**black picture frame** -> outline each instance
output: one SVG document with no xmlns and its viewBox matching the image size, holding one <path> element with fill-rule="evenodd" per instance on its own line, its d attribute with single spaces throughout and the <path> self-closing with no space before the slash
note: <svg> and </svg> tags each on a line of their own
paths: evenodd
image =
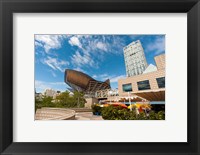
<svg viewBox="0 0 200 155">
<path fill-rule="evenodd" d="M 136 155 L 155 154 L 160 154 L 164 155 L 171 154 L 195 155 L 200 154 L 200 108 L 199 99 L 200 97 L 199 92 L 200 84 L 199 80 L 200 74 L 200 53 L 200 4 L 199 0 L 0 0 L 0 150 L 1 154 L 13 154 L 17 155 L 22 154 L 72 154 L 76 155 L 81 154 L 95 154 L 101 155 L 116 154 L 121 155 L 132 154 Z M 188 47 L 187 51 L 188 57 L 188 63 L 187 68 L 188 72 L 187 76 L 188 100 L 188 143 L 119 143 L 57 143 L 53 142 L 49 143 L 33 143 L 13 142 L 13 79 L 13 17 L 13 13 L 50 13 L 48 12 L 55 13 L 78 12 L 86 12 L 93 13 L 97 12 L 120 13 L 136 12 L 137 13 L 187 13 L 187 37 Z"/>
</svg>

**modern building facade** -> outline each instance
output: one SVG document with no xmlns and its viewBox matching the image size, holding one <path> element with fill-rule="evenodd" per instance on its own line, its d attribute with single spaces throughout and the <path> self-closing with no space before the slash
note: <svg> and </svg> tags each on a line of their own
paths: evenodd
<svg viewBox="0 0 200 155">
<path fill-rule="evenodd" d="M 164 54 L 157 56 L 154 58 L 156 63 L 157 69 L 160 70 L 165 69 L 165 54 Z"/>
<path fill-rule="evenodd" d="M 36 99 L 41 101 L 43 97 L 42 93 L 36 93 L 35 91 L 35 97 Z"/>
<path fill-rule="evenodd" d="M 141 42 L 138 40 L 131 43 L 125 47 L 123 48 L 124 54 L 125 63 L 126 69 L 126 73 L 128 77 L 129 77 L 142 74 L 143 72 L 147 67 L 148 66 L 147 63 L 143 48 Z"/>
<path fill-rule="evenodd" d="M 127 92 L 128 92 L 133 95 L 136 95 L 145 99 L 149 101 L 165 101 L 165 54 L 164 54 L 154 57 L 154 59 L 156 63 L 157 70 L 155 71 L 149 72 L 135 76 L 127 77 L 124 79 L 119 79 L 118 83 L 118 87 L 119 95 L 122 96 L 127 96 Z"/>
<path fill-rule="evenodd" d="M 53 97 L 56 93 L 56 91 L 52 89 L 47 89 L 42 93 L 46 96 Z"/>
<path fill-rule="evenodd" d="M 56 99 L 57 96 L 61 94 L 61 93 L 62 92 L 51 89 L 46 89 L 43 93 L 44 96 L 53 97 L 51 98 Z"/>
</svg>

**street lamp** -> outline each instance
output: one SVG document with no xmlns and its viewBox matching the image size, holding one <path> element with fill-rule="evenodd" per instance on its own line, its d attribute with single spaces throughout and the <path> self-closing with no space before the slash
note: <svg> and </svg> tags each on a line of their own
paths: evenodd
<svg viewBox="0 0 200 155">
<path fill-rule="evenodd" d="M 109 93 L 110 99 L 110 105 L 111 103 L 111 97 L 112 91 L 110 89 Z"/>
<path fill-rule="evenodd" d="M 132 109 L 130 97 L 130 92 L 128 92 L 128 96 L 130 107 L 130 111 L 132 111 Z"/>
</svg>

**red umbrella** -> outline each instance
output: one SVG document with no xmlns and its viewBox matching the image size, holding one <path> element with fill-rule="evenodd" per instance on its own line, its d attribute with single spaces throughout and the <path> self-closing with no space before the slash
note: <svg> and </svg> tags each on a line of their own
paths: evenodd
<svg viewBox="0 0 200 155">
<path fill-rule="evenodd" d="M 124 108 L 129 108 L 124 104 L 120 103 L 117 102 L 112 104 L 114 106 L 120 106 Z"/>
</svg>

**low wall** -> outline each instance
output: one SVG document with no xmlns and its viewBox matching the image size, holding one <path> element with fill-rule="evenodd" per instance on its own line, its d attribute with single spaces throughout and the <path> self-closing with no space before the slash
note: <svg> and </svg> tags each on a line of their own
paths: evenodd
<svg viewBox="0 0 200 155">
<path fill-rule="evenodd" d="M 70 109 L 75 111 L 76 112 L 92 112 L 92 109 L 88 108 L 70 108 Z"/>
<path fill-rule="evenodd" d="M 94 103 L 98 103 L 98 99 L 96 98 L 86 98 L 85 108 L 90 108 L 91 110 L 91 108 Z"/>
<path fill-rule="evenodd" d="M 35 116 L 35 120 L 75 120 L 75 111 L 70 109 L 60 108 L 40 108 L 42 109 L 37 109 Z"/>
</svg>

